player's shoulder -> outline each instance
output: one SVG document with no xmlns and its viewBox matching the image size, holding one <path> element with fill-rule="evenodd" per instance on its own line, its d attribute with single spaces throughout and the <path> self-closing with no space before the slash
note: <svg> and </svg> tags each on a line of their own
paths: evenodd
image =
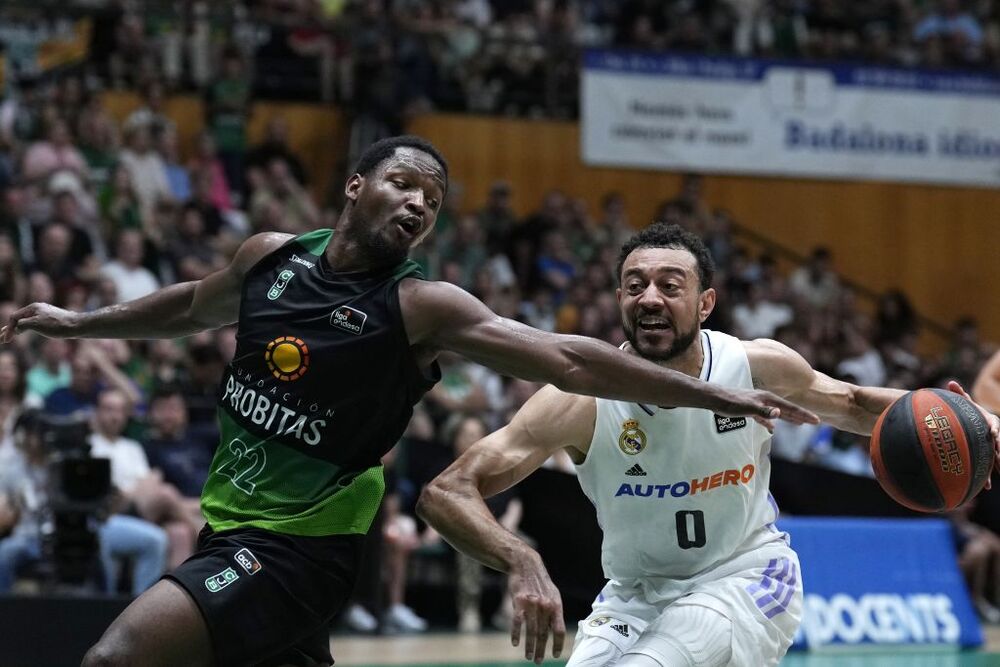
<svg viewBox="0 0 1000 667">
<path fill-rule="evenodd" d="M 412 277 L 407 277 L 400 280 L 398 290 L 400 306 L 410 342 L 414 344 L 423 342 L 436 334 L 445 327 L 458 328 L 473 322 L 486 319 L 494 315 L 481 301 L 459 286 L 443 281 L 435 281 Z"/>
<path fill-rule="evenodd" d="M 233 260 L 233 264 L 240 270 L 244 272 L 248 271 L 258 262 L 266 256 L 283 246 L 296 236 L 292 234 L 275 232 L 263 232 L 253 235 L 246 239 L 239 247 Z"/>
<path fill-rule="evenodd" d="M 772 339 L 761 338 L 750 340 L 740 340 L 744 350 L 751 361 L 758 359 L 771 359 L 785 355 L 790 349 L 784 344 Z"/>
</svg>

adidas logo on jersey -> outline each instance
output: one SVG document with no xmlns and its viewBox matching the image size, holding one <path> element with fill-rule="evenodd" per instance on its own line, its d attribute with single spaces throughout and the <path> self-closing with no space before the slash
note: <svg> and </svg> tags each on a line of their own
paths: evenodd
<svg viewBox="0 0 1000 667">
<path fill-rule="evenodd" d="M 628 476 L 646 476 L 647 474 L 642 467 L 636 464 L 627 470 L 625 474 Z"/>
<path fill-rule="evenodd" d="M 620 634 L 624 637 L 629 637 L 629 630 L 628 625 L 624 624 L 614 624 L 609 627 L 614 630 Z"/>
</svg>

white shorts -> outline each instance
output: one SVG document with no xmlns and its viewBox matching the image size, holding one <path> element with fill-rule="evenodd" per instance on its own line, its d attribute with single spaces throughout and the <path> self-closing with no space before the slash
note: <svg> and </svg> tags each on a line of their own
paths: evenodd
<svg viewBox="0 0 1000 667">
<path fill-rule="evenodd" d="M 792 642 L 802 616 L 802 585 L 798 557 L 784 542 L 776 542 L 738 557 L 684 582 L 645 580 L 623 583 L 610 580 L 593 604 L 593 612 L 579 624 L 573 651 L 567 667 L 596 667 L 616 664 L 626 654 L 644 654 L 665 667 L 759 667 L 778 664 Z"/>
</svg>

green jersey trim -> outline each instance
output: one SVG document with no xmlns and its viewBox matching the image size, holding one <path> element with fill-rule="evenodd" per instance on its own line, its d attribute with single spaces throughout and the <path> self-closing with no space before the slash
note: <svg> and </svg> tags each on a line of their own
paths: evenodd
<svg viewBox="0 0 1000 667">
<path fill-rule="evenodd" d="M 308 252 L 318 256 L 324 252 L 334 232 L 332 229 L 318 229 L 299 236 L 293 240 L 298 243 Z"/>
</svg>

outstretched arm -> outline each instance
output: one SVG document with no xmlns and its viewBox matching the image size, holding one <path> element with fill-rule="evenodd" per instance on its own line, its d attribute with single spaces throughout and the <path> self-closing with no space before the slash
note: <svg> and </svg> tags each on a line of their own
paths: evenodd
<svg viewBox="0 0 1000 667">
<path fill-rule="evenodd" d="M 803 357 L 789 347 L 768 338 L 744 342 L 755 386 L 769 390 L 815 412 L 822 420 L 842 430 L 864 435 L 870 434 L 880 414 L 897 398 L 905 393 L 901 390 L 877 387 L 864 387 L 837 380 L 813 369 Z"/>
<path fill-rule="evenodd" d="M 565 394 L 548 385 L 529 399 L 508 425 L 476 443 L 424 489 L 417 506 L 417 512 L 457 549 L 491 567 L 508 573 L 514 611 L 511 639 L 515 646 L 519 643 L 521 626 L 525 624 L 525 657 L 541 663 L 549 632 L 553 634 L 553 655 L 558 657 L 563 645 L 565 630 L 560 596 L 546 571 L 539 554 L 497 521 L 486 506 L 484 499 L 514 485 L 539 467 L 555 451 L 568 446 L 585 453 L 592 437 L 596 415 L 596 405 L 592 398 Z"/>
<path fill-rule="evenodd" d="M 815 370 L 794 350 L 773 340 L 761 339 L 744 342 L 755 384 L 768 389 L 816 412 L 822 420 L 842 430 L 869 436 L 879 416 L 890 404 L 905 393 L 901 390 L 877 387 L 862 387 L 837 380 Z M 1000 418 L 977 405 L 989 425 L 995 453 L 994 466 L 1000 468 Z M 972 400 L 959 383 L 952 381 L 947 387 L 951 391 Z M 988 479 L 986 489 L 991 486 Z"/>
<path fill-rule="evenodd" d="M 768 392 L 731 390 L 716 384 L 710 384 L 626 353 L 602 341 L 586 337 L 553 334 L 498 316 L 465 291 L 448 283 L 404 280 L 399 292 L 409 342 L 453 351 L 502 373 L 529 380 L 552 384 L 566 392 L 667 406 L 704 408 L 728 416 L 750 415 L 765 422 L 778 416 L 789 421 L 815 423 L 815 415 Z"/>
<path fill-rule="evenodd" d="M 139 299 L 99 309 L 89 313 L 76 313 L 43 303 L 33 303 L 15 312 L 0 332 L 0 344 L 9 342 L 21 331 L 35 331 L 47 337 L 72 338 L 168 338 L 179 337 L 233 323 L 238 318 L 240 294 L 243 277 L 256 262 L 292 237 L 286 234 L 264 233 L 253 236 L 244 242 L 229 265 L 201 280 L 171 285 Z"/>
</svg>

